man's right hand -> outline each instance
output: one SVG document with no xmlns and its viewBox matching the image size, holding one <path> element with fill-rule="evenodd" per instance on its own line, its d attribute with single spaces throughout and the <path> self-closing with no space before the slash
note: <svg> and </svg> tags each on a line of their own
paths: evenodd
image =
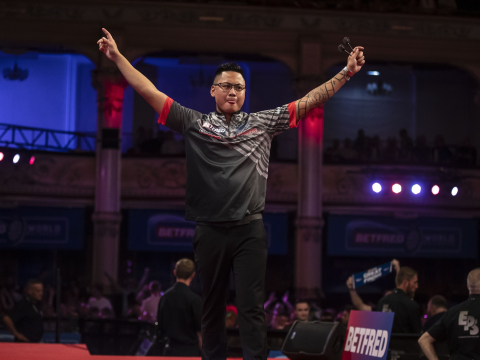
<svg viewBox="0 0 480 360">
<path fill-rule="evenodd" d="M 113 61 L 117 61 L 116 60 L 119 54 L 118 48 L 115 41 L 114 40 L 110 33 L 104 28 L 102 28 L 102 30 L 106 36 L 97 41 L 97 43 L 99 46 L 99 50 L 105 53 L 108 58 Z"/>
<path fill-rule="evenodd" d="M 22 334 L 17 332 L 17 333 L 14 334 L 14 337 L 18 340 L 22 342 L 29 342 L 31 341 Z"/>
</svg>

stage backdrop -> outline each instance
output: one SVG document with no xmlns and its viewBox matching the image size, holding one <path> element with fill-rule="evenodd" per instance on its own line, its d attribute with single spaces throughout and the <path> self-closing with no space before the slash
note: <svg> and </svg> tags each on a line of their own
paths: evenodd
<svg viewBox="0 0 480 360">
<path fill-rule="evenodd" d="M 31 249 L 79 250 L 83 248 L 84 238 L 84 209 L 74 208 L 25 207 L 5 209 L 0 209 L 0 248 Z"/>
<path fill-rule="evenodd" d="M 328 255 L 335 256 L 421 257 L 454 258 L 477 258 L 477 220 L 473 219 L 421 218 L 409 220 L 384 217 L 351 216 L 337 215 L 328 215 Z"/>
<path fill-rule="evenodd" d="M 195 229 L 195 223 L 184 219 L 184 211 L 162 210 L 129 210 L 129 250 L 142 251 L 168 251 L 172 252 L 193 251 L 192 241 Z M 264 214 L 263 217 L 265 227 L 268 237 L 270 254 L 287 254 L 287 239 L 288 221 L 287 214 Z"/>
</svg>

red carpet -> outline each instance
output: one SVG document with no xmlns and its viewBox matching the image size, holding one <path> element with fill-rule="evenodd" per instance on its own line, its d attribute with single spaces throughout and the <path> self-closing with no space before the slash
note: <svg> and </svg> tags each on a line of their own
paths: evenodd
<svg viewBox="0 0 480 360">
<path fill-rule="evenodd" d="M 71 345 L 67 344 L 32 344 L 10 343 L 0 343 L 0 359 L 3 360 L 130 360 L 139 359 L 139 356 L 94 356 L 90 355 L 85 344 L 75 344 Z M 158 357 L 148 357 L 148 359 L 177 360 L 200 360 L 200 358 Z"/>
</svg>

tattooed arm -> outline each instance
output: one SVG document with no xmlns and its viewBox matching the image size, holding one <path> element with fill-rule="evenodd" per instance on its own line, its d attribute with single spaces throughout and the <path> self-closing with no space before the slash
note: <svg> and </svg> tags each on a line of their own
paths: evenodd
<svg viewBox="0 0 480 360">
<path fill-rule="evenodd" d="M 299 121 L 304 118 L 308 112 L 314 108 L 319 106 L 325 102 L 331 97 L 344 85 L 347 80 L 346 76 L 343 71 L 341 71 L 331 79 L 313 90 L 303 97 L 295 102 L 296 117 Z M 357 46 L 348 58 L 347 68 L 354 74 L 358 72 L 365 63 L 365 58 L 363 55 L 363 47 Z"/>
</svg>

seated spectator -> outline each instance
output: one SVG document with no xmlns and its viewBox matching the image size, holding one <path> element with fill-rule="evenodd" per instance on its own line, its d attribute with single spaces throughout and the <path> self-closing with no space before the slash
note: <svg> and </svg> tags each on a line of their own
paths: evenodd
<svg viewBox="0 0 480 360">
<path fill-rule="evenodd" d="M 442 318 L 444 314 L 447 310 L 447 302 L 444 296 L 439 295 L 435 295 L 429 300 L 427 308 L 427 313 L 428 317 L 422 328 L 422 332 L 428 331 L 432 326 Z"/>
<path fill-rule="evenodd" d="M 413 147 L 413 143 L 412 139 L 408 136 L 406 129 L 401 129 L 399 132 L 400 143 L 399 152 L 399 160 L 404 162 L 408 162 L 410 161 L 412 157 Z"/>
<path fill-rule="evenodd" d="M 20 302 L 16 303 L 12 310 L 7 315 L 3 316 L 3 322 L 8 330 L 13 334 L 16 342 L 39 342 L 42 340 L 44 332 L 43 321 L 40 311 L 40 305 L 43 295 L 43 286 L 41 281 L 37 279 L 30 279 L 25 288 L 25 296 Z"/>
<path fill-rule="evenodd" d="M 383 156 L 381 146 L 381 141 L 379 135 L 374 135 L 369 141 L 369 151 L 370 151 L 369 155 L 369 159 L 373 162 L 378 162 L 382 157 Z"/>
<path fill-rule="evenodd" d="M 323 311 L 322 311 L 320 319 L 321 322 L 333 322 L 337 315 L 335 309 L 331 308 L 328 308 Z"/>
<path fill-rule="evenodd" d="M 353 147 L 356 152 L 358 157 L 360 161 L 367 161 L 369 156 L 369 150 L 368 146 L 369 144 L 369 140 L 365 133 L 363 129 L 359 129 L 357 133 L 357 138 L 355 139 Z"/>
<path fill-rule="evenodd" d="M 445 143 L 443 136 L 439 135 L 437 135 L 434 142 L 434 163 L 443 165 L 447 165 L 451 163 L 452 157 L 453 156 L 449 148 Z"/>
<path fill-rule="evenodd" d="M 275 306 L 273 310 L 273 315 L 271 324 L 269 328 L 271 329 L 280 330 L 284 330 L 288 328 L 290 318 L 290 314 L 287 309 L 287 308 L 283 303 L 279 302 Z"/>
<path fill-rule="evenodd" d="M 386 146 L 384 152 L 384 159 L 386 162 L 393 163 L 397 161 L 399 156 L 398 155 L 397 141 L 395 137 L 389 137 L 386 142 Z"/>
<path fill-rule="evenodd" d="M 156 281 L 151 281 L 149 285 L 149 291 L 151 295 L 143 301 L 140 310 L 142 314 L 142 320 L 154 323 L 157 318 L 158 304 L 162 296 L 160 283 Z"/>
<path fill-rule="evenodd" d="M 88 301 L 88 305 L 90 310 L 89 313 L 93 313 L 93 309 L 97 309 L 97 310 L 100 314 L 105 308 L 109 309 L 113 311 L 113 308 L 111 303 L 103 294 L 103 285 L 101 284 L 96 284 L 93 288 L 92 287 L 91 296 Z"/>
<path fill-rule="evenodd" d="M 350 313 L 353 308 L 351 305 L 346 305 L 348 306 L 345 306 L 344 310 L 340 312 L 337 316 L 336 321 L 341 323 L 343 326 L 347 327 L 348 325 Z"/>
<path fill-rule="evenodd" d="M 305 300 L 297 300 L 295 303 L 293 315 L 293 321 L 307 321 L 309 320 L 310 312 L 310 307 L 309 303 Z"/>
<path fill-rule="evenodd" d="M 432 150 L 429 146 L 428 148 L 426 137 L 423 135 L 417 137 L 413 151 L 413 160 L 418 164 L 428 164 L 432 162 L 433 161 Z"/>
<path fill-rule="evenodd" d="M 351 139 L 347 138 L 345 138 L 343 144 L 343 148 L 340 149 L 338 154 L 340 161 L 345 162 L 352 162 L 356 161 L 358 157 L 357 154 L 356 150 L 352 148 L 352 143 Z"/>
<path fill-rule="evenodd" d="M 226 308 L 226 318 L 225 320 L 226 328 L 236 328 L 238 325 L 237 321 L 238 317 L 238 311 L 236 307 L 232 305 L 228 305 Z"/>
</svg>

